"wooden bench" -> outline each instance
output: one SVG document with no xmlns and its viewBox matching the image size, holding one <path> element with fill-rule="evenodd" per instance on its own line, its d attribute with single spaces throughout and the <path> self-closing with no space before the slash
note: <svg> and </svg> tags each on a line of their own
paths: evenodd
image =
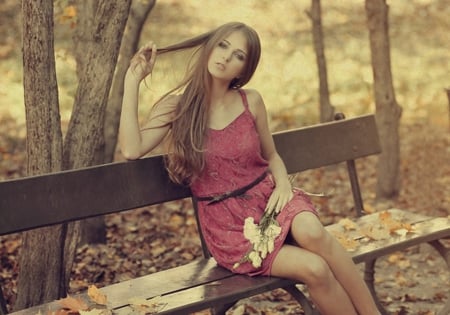
<svg viewBox="0 0 450 315">
<path fill-rule="evenodd" d="M 115 163 L 87 168 L 0 182 L 0 236 L 55 224 L 83 219 L 161 203 L 191 197 L 190 190 L 170 183 L 163 165 L 163 156 L 154 156 L 135 161 Z M 107 296 L 114 313 L 130 314 L 130 297 L 143 297 L 149 299 L 160 296 L 161 309 L 159 314 L 185 314 L 209 308 L 214 309 L 214 314 L 222 314 L 239 300 L 278 288 L 286 289 L 301 305 L 306 314 L 318 314 L 294 281 L 272 277 L 251 277 L 234 274 L 216 265 L 201 238 L 204 257 L 185 265 L 108 286 L 100 289 Z M 380 147 L 374 115 L 366 115 L 358 117 L 273 134 L 276 144 L 290 174 L 343 162 L 347 163 L 350 183 L 352 187 L 354 206 L 358 214 L 357 224 L 365 224 L 377 221 L 379 214 L 363 215 L 363 206 L 354 159 L 380 153 Z M 415 228 L 414 232 L 378 240 L 369 240 L 357 229 L 347 229 L 339 223 L 326 227 L 333 233 L 344 233 L 351 240 L 362 243 L 352 253 L 355 263 L 366 263 L 365 278 L 375 297 L 374 278 L 374 264 L 378 257 L 422 243 L 430 243 L 449 262 L 449 250 L 439 241 L 450 236 L 449 218 L 434 218 L 393 209 L 390 214 Z M 33 315 L 60 308 L 56 301 L 20 311 L 14 314 Z M 5 302 L 0 293 L 1 314 L 7 314 Z"/>
</svg>

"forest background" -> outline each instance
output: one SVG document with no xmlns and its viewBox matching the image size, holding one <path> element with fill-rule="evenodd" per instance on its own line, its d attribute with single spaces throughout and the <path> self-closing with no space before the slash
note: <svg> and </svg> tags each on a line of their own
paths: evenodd
<svg viewBox="0 0 450 315">
<path fill-rule="evenodd" d="M 448 38 L 450 9 L 444 0 L 415 0 L 411 1 L 389 1 L 391 52 L 392 70 L 397 101 L 403 109 L 401 121 L 401 150 L 402 188 L 399 198 L 379 204 L 370 193 L 365 197 L 367 208 L 379 209 L 394 206 L 432 215 L 447 215 L 450 208 L 449 129 L 449 105 L 444 89 L 449 86 L 449 60 L 450 42 Z M 310 1 L 223 0 L 217 1 L 203 1 L 159 0 L 152 11 L 142 34 L 142 41 L 154 40 L 160 47 L 199 34 L 225 22 L 238 19 L 254 27 L 261 36 L 263 53 L 258 71 L 248 86 L 260 90 L 269 109 L 272 131 L 318 123 L 318 79 L 314 52 L 312 44 L 311 23 L 304 11 L 310 7 Z M 186 215 L 175 208 L 162 214 L 152 208 L 143 213 L 109 217 L 109 247 L 83 247 L 74 270 L 73 291 L 83 289 L 89 282 L 106 283 L 136 276 L 133 265 L 144 263 L 147 272 L 181 263 L 180 259 L 170 255 L 170 249 L 180 245 L 175 232 L 182 222 L 190 222 Z M 343 1 L 322 1 L 322 16 L 331 100 L 337 111 L 342 111 L 349 117 L 375 111 L 373 97 L 369 42 L 363 1 L 347 0 Z M 6 0 L 0 4 L 0 153 L 0 179 L 25 176 L 25 123 L 22 75 L 20 1 Z M 442 266 L 434 253 L 424 250 L 388 258 L 379 265 L 383 270 L 378 277 L 383 300 L 392 311 L 407 314 L 427 314 L 435 310 L 448 293 L 448 274 L 440 274 L 442 281 L 434 284 L 434 289 L 425 290 L 426 272 L 436 272 Z M 72 21 L 64 10 L 66 1 L 56 1 L 55 48 L 63 130 L 70 117 L 77 82 L 74 59 L 71 53 Z M 183 73 L 186 56 L 179 56 L 175 63 L 173 58 L 161 57 L 152 77 L 147 81 L 148 87 L 143 89 L 141 107 L 144 117 L 153 101 L 172 86 Z M 325 186 L 335 186 L 335 197 L 321 205 L 324 223 L 330 223 L 349 213 L 348 196 L 340 194 L 341 174 L 337 172 L 332 174 L 310 173 L 301 178 L 302 186 L 315 190 Z M 8 261 L 2 263 L 0 278 L 11 285 L 6 295 L 14 297 L 15 258 L 21 243 L 15 238 L 1 238 L 0 249 Z M 135 253 L 118 265 L 112 265 L 119 248 L 135 248 L 136 241 L 146 233 L 151 233 L 154 245 L 153 253 Z M 374 160 L 369 159 L 359 166 L 364 186 L 363 191 L 370 192 L 373 185 Z M 182 258 L 188 260 L 199 254 L 194 228 L 185 228 L 186 235 L 192 235 L 192 239 L 183 245 Z M 151 224 L 140 228 L 135 219 L 145 212 L 152 215 Z M 411 267 L 412 276 L 401 278 L 395 269 Z M 261 300 L 279 299 L 279 293 Z M 104 261 L 98 260 L 100 253 L 107 253 Z M 100 272 L 105 263 L 111 270 Z M 290 305 L 287 299 L 285 307 Z"/>
</svg>

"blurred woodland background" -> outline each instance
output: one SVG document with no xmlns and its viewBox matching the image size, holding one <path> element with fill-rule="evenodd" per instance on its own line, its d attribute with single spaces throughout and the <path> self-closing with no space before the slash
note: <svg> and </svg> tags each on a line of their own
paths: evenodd
<svg viewBox="0 0 450 315">
<path fill-rule="evenodd" d="M 449 101 L 445 89 L 449 87 L 450 61 L 450 7 L 447 0 L 423 0 L 393 1 L 389 3 L 389 30 L 392 73 L 396 99 L 403 111 L 400 123 L 401 190 L 399 196 L 391 200 L 377 201 L 373 192 L 375 184 L 375 159 L 369 159 L 358 165 L 368 210 L 376 211 L 388 207 L 399 207 L 426 214 L 447 216 L 450 208 L 450 165 Z M 270 113 L 272 131 L 319 123 L 319 102 L 317 64 L 312 40 L 311 21 L 306 13 L 312 4 L 310 0 L 157 0 L 144 25 L 139 45 L 152 39 L 160 47 L 197 35 L 229 21 L 243 21 L 256 29 L 262 41 L 262 57 L 258 70 L 248 86 L 260 90 Z M 174 204 L 106 218 L 107 244 L 81 246 L 78 250 L 70 287 L 73 292 L 85 289 L 90 282 L 101 285 L 181 264 L 201 255 L 191 210 L 188 204 Z M 349 117 L 375 112 L 372 71 L 367 20 L 362 0 L 322 1 L 322 18 L 331 104 Z M 26 130 L 22 54 L 22 21 L 20 0 L 2 0 L 0 6 L 0 180 L 26 176 Z M 430 250 L 415 250 L 389 257 L 379 263 L 378 283 L 382 301 L 393 314 L 433 314 L 449 295 L 449 278 L 439 257 Z M 78 14 L 69 0 L 54 0 L 56 74 L 58 82 L 59 102 L 63 135 L 67 131 L 78 84 L 73 38 Z M 310 191 L 322 191 L 324 187 L 333 187 L 333 198 L 318 201 L 325 224 L 351 214 L 349 195 L 341 169 L 330 172 L 318 171 L 305 173 L 297 178 L 301 186 Z M 161 56 L 141 95 L 141 109 L 143 118 L 155 100 L 174 85 L 184 73 L 187 55 Z M 19 235 L 0 238 L 0 281 L 9 302 L 13 304 L 17 292 L 18 254 L 21 245 Z M 242 303 L 230 314 L 298 314 L 298 307 L 283 293 L 273 292 Z M 152 243 L 150 251 L 139 250 L 139 242 L 150 239 Z M 430 283 L 430 273 L 438 274 L 441 281 Z M 396 272 L 398 268 L 409 271 L 403 277 Z M 120 152 L 115 152 L 115 160 L 121 160 Z"/>
<path fill-rule="evenodd" d="M 298 126 L 318 122 L 318 82 L 316 60 L 312 44 L 311 23 L 305 12 L 310 6 L 310 0 L 285 0 L 281 1 L 259 0 L 231 0 L 201 1 L 159 0 L 151 12 L 142 33 L 141 43 L 152 40 L 161 47 L 204 32 L 229 21 L 242 21 L 254 27 L 261 37 L 263 54 L 259 68 L 249 85 L 261 91 L 274 118 L 273 129 L 282 129 L 286 123 Z M 450 42 L 448 37 L 449 25 L 448 16 L 450 8 L 445 0 L 412 0 L 408 1 L 390 1 L 389 19 L 392 69 L 397 100 L 403 108 L 402 122 L 418 121 L 448 127 L 448 103 L 444 89 L 448 87 Z M 337 110 L 352 115 L 373 112 L 372 72 L 364 3 L 360 0 L 322 1 L 322 16 L 331 100 Z M 0 96 L 0 111 L 2 120 L 12 118 L 19 124 L 24 124 L 23 88 L 22 77 L 20 2 L 11 0 L 4 0 L 0 6 L 1 21 L 0 28 Z M 62 121 L 69 119 L 77 82 L 72 40 L 74 18 L 67 9 L 68 0 L 56 0 L 55 5 L 55 46 Z M 185 56 L 180 57 L 179 64 L 171 57 L 160 57 L 152 79 L 148 81 L 150 91 L 144 91 L 142 96 L 149 104 L 173 85 L 185 69 Z M 280 127 L 276 117 L 287 120 Z"/>
</svg>

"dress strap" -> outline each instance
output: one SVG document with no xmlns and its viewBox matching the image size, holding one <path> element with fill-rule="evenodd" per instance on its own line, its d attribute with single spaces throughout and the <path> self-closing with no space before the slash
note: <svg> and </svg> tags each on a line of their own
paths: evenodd
<svg viewBox="0 0 450 315">
<path fill-rule="evenodd" d="M 245 91 L 241 90 L 243 89 L 238 89 L 239 94 L 240 93 L 242 100 L 243 103 L 245 108 L 248 110 L 249 107 L 247 97 Z"/>
</svg>

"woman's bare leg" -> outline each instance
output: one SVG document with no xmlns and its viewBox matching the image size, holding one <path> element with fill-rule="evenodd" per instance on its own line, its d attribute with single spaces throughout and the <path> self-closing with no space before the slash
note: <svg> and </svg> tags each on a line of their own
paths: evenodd
<svg viewBox="0 0 450 315">
<path fill-rule="evenodd" d="M 292 234 L 295 240 L 301 247 L 318 255 L 326 261 L 337 280 L 342 286 L 350 298 L 359 315 L 371 315 L 380 314 L 376 307 L 372 297 L 358 270 L 347 252 L 334 237 L 329 234 L 315 215 L 309 212 L 301 212 L 293 221 L 291 229 Z"/>
<path fill-rule="evenodd" d="M 284 245 L 279 252 L 273 262 L 271 271 L 271 275 L 292 279 L 305 283 L 312 298 L 322 315 L 357 315 L 356 311 L 348 295 L 341 285 L 336 279 L 325 260 L 317 255 L 299 247 L 290 245 Z"/>
</svg>

